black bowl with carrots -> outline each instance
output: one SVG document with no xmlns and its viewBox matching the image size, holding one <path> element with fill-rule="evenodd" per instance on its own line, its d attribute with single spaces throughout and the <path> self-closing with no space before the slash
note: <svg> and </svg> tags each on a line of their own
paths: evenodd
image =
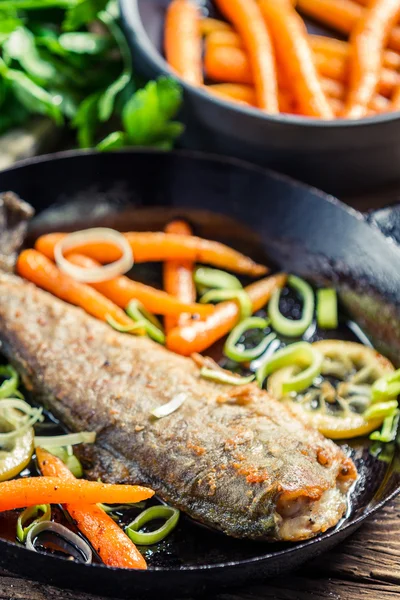
<svg viewBox="0 0 400 600">
<path fill-rule="evenodd" d="M 164 74 L 175 75 L 181 82 L 185 91 L 183 118 L 187 127 L 181 143 L 185 146 L 243 158 L 284 172 L 336 194 L 346 194 L 394 184 L 400 180 L 400 112 L 400 19 L 400 8 L 397 0 L 299 0 L 296 9 L 289 0 L 217 0 L 213 2 L 193 0 L 120 0 L 125 29 L 132 47 L 135 63 L 144 75 L 152 77 Z"/>
</svg>

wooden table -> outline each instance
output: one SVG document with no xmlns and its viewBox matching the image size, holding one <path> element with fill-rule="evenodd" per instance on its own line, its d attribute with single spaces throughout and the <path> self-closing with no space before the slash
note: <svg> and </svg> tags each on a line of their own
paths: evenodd
<svg viewBox="0 0 400 600">
<path fill-rule="evenodd" d="M 371 600 L 393 600 L 400 597 L 400 497 L 372 517 L 350 538 L 336 549 L 306 564 L 294 573 L 269 580 L 260 585 L 246 587 L 241 591 L 227 592 L 212 597 L 208 596 L 206 600 Z M 106 600 L 103 598 L 71 592 L 25 580 L 17 576 L 0 571 L 0 600 Z M 131 598 L 135 598 L 134 589 Z"/>
<path fill-rule="evenodd" d="M 332 551 L 306 564 L 296 572 L 269 580 L 263 584 L 247 587 L 240 591 L 222 593 L 203 600 L 374 600 L 393 600 L 400 597 L 400 495 L 396 500 L 372 517 L 349 539 Z M 26 580 L 10 573 L 0 570 L 0 600 L 106 600 L 105 598 L 72 592 Z M 400 201 L 400 190 L 392 189 L 376 194 L 345 200 L 359 210 L 364 211 L 385 206 Z M 132 599 L 136 594 L 132 589 Z"/>
</svg>

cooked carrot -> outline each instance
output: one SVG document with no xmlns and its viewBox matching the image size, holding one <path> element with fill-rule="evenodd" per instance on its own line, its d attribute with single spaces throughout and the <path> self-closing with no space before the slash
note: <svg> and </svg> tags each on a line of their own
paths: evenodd
<svg viewBox="0 0 400 600">
<path fill-rule="evenodd" d="M 349 58 L 350 54 L 350 46 L 348 42 L 330 37 L 318 35 L 309 35 L 310 44 L 313 50 L 317 54 L 324 54 L 331 57 L 338 56 L 345 60 Z M 385 50 L 383 54 L 383 65 L 387 68 L 395 71 L 400 69 L 400 54 L 391 50 Z"/>
<path fill-rule="evenodd" d="M 251 68 L 247 55 L 243 48 L 230 46 L 209 45 L 206 41 L 205 52 L 205 69 L 208 77 L 214 81 L 227 82 L 249 85 L 253 83 Z M 349 75 L 348 62 L 348 57 L 338 54 L 313 51 L 313 58 L 315 65 L 320 76 L 346 83 Z M 400 83 L 400 73 L 394 68 L 382 68 L 380 75 L 377 92 L 389 97 Z M 282 71 L 279 71 L 278 78 L 280 87 L 284 84 Z"/>
<path fill-rule="evenodd" d="M 390 110 L 390 101 L 385 97 L 378 94 L 375 94 L 369 104 L 369 105 L 368 109 L 374 113 L 377 113 L 386 112 Z"/>
<path fill-rule="evenodd" d="M 243 106 L 254 106 L 254 104 L 251 104 L 245 100 L 226 93 L 217 89 L 214 89 L 212 85 L 206 86 L 202 88 L 210 94 L 219 98 L 227 102 L 232 103 Z M 243 85 L 241 84 L 230 84 L 233 85 Z M 224 83 L 219 85 L 225 85 Z"/>
<path fill-rule="evenodd" d="M 314 57 L 315 64 L 320 75 L 326 77 L 345 83 L 347 83 L 349 76 L 349 58 L 343 57 L 338 55 L 334 56 L 318 52 L 315 52 Z M 377 87 L 377 92 L 385 96 L 390 96 L 393 92 L 396 86 L 400 84 L 400 73 L 393 69 L 383 68 L 380 71 Z"/>
<path fill-rule="evenodd" d="M 243 43 L 239 34 L 233 31 L 216 31 L 211 33 L 207 37 L 207 44 L 210 46 L 229 46 L 243 48 Z"/>
<path fill-rule="evenodd" d="M 321 35 L 313 34 L 308 34 L 308 41 L 314 53 L 318 55 L 325 55 L 331 58 L 336 57 L 340 58 L 344 61 L 350 57 L 350 44 L 346 41 Z M 230 29 L 226 30 L 217 30 L 206 37 L 208 46 L 226 46 L 239 48 L 243 49 L 243 43 L 238 33 Z M 400 54 L 392 50 L 386 49 L 383 54 L 383 66 L 389 70 L 396 71 L 400 70 Z"/>
<path fill-rule="evenodd" d="M 240 312 L 238 304 L 234 301 L 226 301 L 217 305 L 212 315 L 201 321 L 194 321 L 182 327 L 178 327 L 172 330 L 167 336 L 167 347 L 177 353 L 184 355 L 190 355 L 197 352 L 202 352 L 228 333 L 236 324 L 239 318 Z M 253 312 L 261 309 L 269 300 L 272 294 L 276 289 L 284 286 L 286 281 L 286 275 L 282 274 L 278 274 L 261 280 L 246 287 L 246 290 L 251 299 Z"/>
<path fill-rule="evenodd" d="M 204 57 L 204 61 L 205 73 L 209 79 L 220 82 L 228 82 L 246 84 L 253 84 L 254 80 L 250 63 L 246 53 L 243 49 L 230 46 L 217 46 L 206 43 Z"/>
<path fill-rule="evenodd" d="M 89 285 L 92 287 L 119 307 L 125 309 L 131 300 L 136 299 L 140 301 L 149 312 L 156 314 L 177 317 L 184 312 L 190 314 L 194 314 L 204 317 L 208 316 L 213 310 L 213 306 L 184 302 L 163 291 L 130 279 L 124 276 L 121 276 L 108 281 L 94 283 Z M 84 255 L 73 253 L 68 255 L 68 260 L 73 264 L 83 268 L 88 268 L 98 267 L 100 263 Z"/>
<path fill-rule="evenodd" d="M 303 13 L 345 34 L 350 34 L 357 22 L 362 18 L 365 13 L 366 9 L 352 0 L 297 0 L 297 6 Z M 388 45 L 392 50 L 400 51 L 400 26 L 394 26 L 389 34 Z"/>
<path fill-rule="evenodd" d="M 57 504 L 72 503 L 77 505 L 103 503 L 117 504 L 134 503 L 151 498 L 155 492 L 147 487 L 126 485 L 114 485 L 84 480 L 62 481 L 57 477 L 26 477 L 0 483 L 0 512 L 41 504 Z"/>
<path fill-rule="evenodd" d="M 341 82 L 336 80 L 325 77 L 321 78 L 321 84 L 324 91 L 328 98 L 333 98 L 337 99 L 344 100 L 346 91 L 345 85 Z"/>
<path fill-rule="evenodd" d="M 349 91 L 343 116 L 349 118 L 358 118 L 366 115 L 369 103 L 373 96 L 378 84 L 382 62 L 382 56 L 388 36 L 398 18 L 400 11 L 399 0 L 374 0 L 365 11 L 362 18 L 357 22 L 351 35 L 350 42 L 351 49 L 350 58 Z"/>
<path fill-rule="evenodd" d="M 342 112 L 344 108 L 344 102 L 346 94 L 346 88 L 343 83 L 327 78 L 322 78 L 321 81 L 324 90 L 329 99 L 330 103 L 334 100 L 340 100 L 342 104 Z M 383 112 L 389 109 L 390 103 L 387 98 L 379 94 L 375 94 L 369 104 L 369 110 L 376 112 Z M 336 109 L 340 105 L 334 103 Z"/>
<path fill-rule="evenodd" d="M 388 108 L 392 111 L 399 111 L 400 109 L 400 84 L 395 91 L 391 99 L 390 108 Z"/>
<path fill-rule="evenodd" d="M 200 24 L 201 16 L 199 8 L 193 0 L 173 0 L 168 6 L 165 23 L 165 53 L 167 61 L 175 72 L 183 78 L 186 82 L 197 86 L 203 84 L 202 61 L 202 47 L 200 29 Z"/>
<path fill-rule="evenodd" d="M 296 104 L 304 115 L 326 119 L 330 119 L 334 116 L 324 92 L 316 69 L 314 64 L 312 51 L 309 44 L 307 31 L 303 21 L 289 1 L 281 0 L 259 0 L 259 5 L 267 26 L 271 33 L 279 63 L 283 69 L 293 92 Z"/>
<path fill-rule="evenodd" d="M 228 99 L 235 101 L 243 102 L 247 104 L 252 106 L 256 106 L 256 95 L 254 87 L 249 85 L 244 84 L 226 83 L 221 83 L 219 84 L 214 84 L 206 86 L 207 90 L 218 95 L 220 95 Z"/>
<path fill-rule="evenodd" d="M 244 255 L 225 245 L 215 241 L 208 240 L 194 236 L 185 236 L 160 232 L 131 232 L 124 234 L 131 246 L 136 263 L 151 262 L 162 262 L 166 260 L 188 260 L 208 264 L 239 273 L 255 276 L 260 276 L 268 272 L 267 267 L 256 263 Z M 91 242 L 74 247 L 74 253 L 84 254 L 98 261 L 103 264 L 112 262 L 120 258 L 120 251 L 112 244 L 105 242 L 95 243 Z M 58 233 L 43 235 L 36 241 L 35 248 L 50 258 L 54 258 L 54 249 L 57 243 L 63 239 L 66 234 Z"/>
<path fill-rule="evenodd" d="M 120 307 L 87 284 L 78 282 L 59 270 L 49 258 L 36 250 L 29 249 L 22 252 L 19 256 L 17 262 L 17 271 L 21 276 L 63 300 L 70 303 L 81 307 L 89 314 L 105 322 L 110 315 L 116 322 L 124 326 L 132 326 L 133 322 Z M 135 333 L 139 333 L 138 329 Z"/>
<path fill-rule="evenodd" d="M 269 113 L 279 113 L 277 77 L 274 52 L 269 33 L 256 0 L 216 0 L 216 4 L 227 19 L 232 23 L 239 34 L 248 53 L 253 72 L 258 106 Z"/>
<path fill-rule="evenodd" d="M 229 80 L 230 76 L 234 80 L 250 80 L 248 59 L 244 51 L 239 48 L 226 47 L 220 46 L 210 50 L 206 49 L 206 61 L 208 56 L 212 56 L 213 79 Z M 331 105 L 331 98 L 344 99 L 346 89 L 344 85 L 346 74 L 345 61 L 340 57 L 336 56 L 330 57 L 318 52 L 315 57 L 316 63 L 321 75 L 321 86 Z M 218 92 L 218 86 L 221 86 L 221 93 L 225 92 L 224 85 L 228 96 L 237 92 L 230 92 L 230 88 L 240 90 L 243 94 L 243 98 L 237 98 L 252 105 L 250 94 L 246 99 L 244 94 L 248 94 L 247 90 L 253 90 L 252 86 L 245 83 L 223 83 L 206 86 L 211 92 L 213 88 Z M 396 81 L 400 84 L 400 73 L 387 69 L 383 69 L 380 87 L 389 95 L 389 91 L 394 89 Z M 279 97 L 280 113 L 290 113 L 294 112 L 293 98 L 287 89 L 279 89 Z M 376 94 L 369 106 L 377 102 L 382 105 L 383 97 Z M 339 107 L 335 102 L 334 111 Z"/>
<path fill-rule="evenodd" d="M 130 539 L 111 517 L 95 504 L 77 504 L 75 502 L 62 505 L 72 518 L 79 529 L 99 555 L 105 565 L 114 567 L 143 569 L 147 568 L 146 561 Z M 56 477 L 63 481 L 76 481 L 75 477 L 61 460 L 44 449 L 36 448 L 36 455 L 41 473 L 46 477 Z"/>
<path fill-rule="evenodd" d="M 196 302 L 196 288 L 194 282 L 194 263 L 190 261 L 182 261 L 165 261 L 163 269 L 164 289 L 169 294 L 176 298 L 180 301 L 188 304 Z M 173 233 L 187 236 L 191 236 L 193 232 L 189 225 L 185 221 L 175 220 L 166 226 L 165 231 L 168 233 Z M 164 324 L 166 333 L 177 326 L 182 326 L 190 320 L 190 314 L 182 312 L 178 318 L 171 316 L 164 318 Z"/>
<path fill-rule="evenodd" d="M 232 27 L 227 23 L 223 21 L 217 19 L 211 18 L 205 18 L 200 21 L 200 31 L 203 36 L 207 36 L 213 32 L 226 31 L 230 32 L 233 31 Z"/>
</svg>

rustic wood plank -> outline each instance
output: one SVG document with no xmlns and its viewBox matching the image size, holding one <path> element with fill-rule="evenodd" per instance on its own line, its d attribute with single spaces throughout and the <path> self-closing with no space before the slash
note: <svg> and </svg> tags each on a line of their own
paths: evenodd
<svg viewBox="0 0 400 600">
<path fill-rule="evenodd" d="M 310 562 L 293 574 L 275 578 L 263 584 L 248 586 L 243 590 L 218 594 L 213 600 L 382 600 L 396 600 L 400 598 L 400 497 L 369 520 L 348 540 L 332 551 Z M 0 600 L 105 600 L 104 598 L 63 590 L 53 587 L 25 580 L 13 574 L 0 571 Z"/>
</svg>

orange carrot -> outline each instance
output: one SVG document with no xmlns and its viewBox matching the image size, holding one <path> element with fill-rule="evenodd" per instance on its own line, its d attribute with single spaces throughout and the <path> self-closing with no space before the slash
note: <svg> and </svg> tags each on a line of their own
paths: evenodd
<svg viewBox="0 0 400 600">
<path fill-rule="evenodd" d="M 307 31 L 303 21 L 289 1 L 283 0 L 259 0 L 259 5 L 267 26 L 270 30 L 279 62 L 285 73 L 296 102 L 301 112 L 305 115 L 331 120 L 334 116 L 321 85 L 319 77 L 314 64 L 312 51 L 309 44 Z"/>
<path fill-rule="evenodd" d="M 228 99 L 235 101 L 243 102 L 247 104 L 252 106 L 256 106 L 256 95 L 254 87 L 245 84 L 223 83 L 218 84 L 214 84 L 206 86 L 207 91 L 214 93 Z"/>
<path fill-rule="evenodd" d="M 347 60 L 350 55 L 350 46 L 348 42 L 334 38 L 315 34 L 309 34 L 308 39 L 310 46 L 315 54 L 322 54 L 331 57 L 338 57 Z M 227 29 L 218 29 L 210 33 L 207 37 L 207 44 L 211 46 L 229 46 L 243 49 L 243 43 L 238 33 L 232 30 L 229 25 L 223 22 L 217 22 L 227 26 Z M 397 71 L 400 69 L 400 53 L 386 49 L 383 54 L 383 64 L 387 69 Z M 364 0 L 364 2 L 369 2 L 369 0 Z"/>
<path fill-rule="evenodd" d="M 396 90 L 395 90 L 391 100 L 390 109 L 392 111 L 399 111 L 400 109 L 400 85 L 399 85 Z"/>
<path fill-rule="evenodd" d="M 125 276 L 121 276 L 108 281 L 94 283 L 88 284 L 119 307 L 125 309 L 131 300 L 136 299 L 140 301 L 147 310 L 155 314 L 166 315 L 177 317 L 183 313 L 195 314 L 204 317 L 208 316 L 213 310 L 213 306 L 211 305 L 184 302 L 163 291 L 141 283 L 132 280 Z M 86 269 L 98 267 L 100 263 L 84 255 L 73 253 L 68 255 L 68 260 L 73 264 Z"/>
<path fill-rule="evenodd" d="M 243 48 L 243 44 L 239 34 L 233 31 L 216 31 L 211 33 L 207 37 L 207 45 L 212 46 L 229 46 Z"/>
<path fill-rule="evenodd" d="M 231 94 L 226 93 L 217 89 L 215 89 L 210 85 L 206 86 L 202 88 L 210 94 L 219 98 L 227 102 L 232 103 L 243 106 L 251 106 L 253 105 L 243 99 L 238 98 Z M 229 84 L 232 85 L 243 85 L 241 84 Z M 219 84 L 222 85 L 227 85 L 225 84 Z"/>
<path fill-rule="evenodd" d="M 167 61 L 175 72 L 183 78 L 186 82 L 197 86 L 203 84 L 202 61 L 202 47 L 200 31 L 200 12 L 195 2 L 191 0 L 172 0 L 167 10 L 165 25 L 165 52 Z"/>
<path fill-rule="evenodd" d="M 346 91 L 345 85 L 341 82 L 336 80 L 324 77 L 325 78 L 321 78 L 321 84 L 324 91 L 328 98 L 333 98 L 337 99 L 344 100 Z"/>
<path fill-rule="evenodd" d="M 242 39 L 248 53 L 253 72 L 258 106 L 269 113 L 279 113 L 276 67 L 274 53 L 268 30 L 265 24 L 259 7 L 256 0 L 216 0 L 216 4 L 228 20 L 232 22 Z"/>
<path fill-rule="evenodd" d="M 297 0 L 297 6 L 303 13 L 335 29 L 344 34 L 350 34 L 357 22 L 362 18 L 365 13 L 366 9 L 352 0 Z M 388 45 L 392 50 L 400 51 L 400 26 L 394 26 L 389 33 Z"/>
<path fill-rule="evenodd" d="M 267 267 L 256 263 L 249 258 L 229 247 L 215 241 L 208 240 L 194 236 L 184 236 L 176 234 L 169 234 L 162 232 L 131 232 L 124 234 L 131 246 L 136 263 L 151 262 L 162 262 L 166 260 L 186 260 L 208 264 L 239 273 L 255 276 L 260 276 L 268 272 Z M 120 251 L 112 244 L 105 242 L 90 242 L 74 247 L 74 252 L 86 255 L 98 261 L 103 264 L 113 262 L 120 257 Z M 57 243 L 64 238 L 66 234 L 58 233 L 43 235 L 36 241 L 35 248 L 50 258 L 54 258 L 54 249 Z"/>
<path fill-rule="evenodd" d="M 155 492 L 147 487 L 126 485 L 114 485 L 84 480 L 62 481 L 57 477 L 27 477 L 7 481 L 0 483 L 0 512 L 41 504 L 57 504 L 72 503 L 76 505 L 103 503 L 117 504 L 134 503 L 151 498 Z"/>
<path fill-rule="evenodd" d="M 212 315 L 201 321 L 194 321 L 189 324 L 173 329 L 167 336 L 167 347 L 177 353 L 184 355 L 190 355 L 197 352 L 202 352 L 228 333 L 238 322 L 240 311 L 238 304 L 234 301 L 226 301 L 216 306 Z M 286 275 L 282 274 L 278 274 L 261 280 L 246 287 L 246 291 L 251 299 L 253 313 L 261 309 L 269 300 L 272 294 L 276 289 L 284 286 L 286 281 Z"/>
<path fill-rule="evenodd" d="M 59 270 L 50 259 L 41 253 L 33 249 L 29 249 L 22 252 L 19 256 L 17 262 L 17 271 L 21 276 L 65 301 L 81 307 L 89 314 L 105 322 L 110 315 L 116 322 L 124 326 L 132 326 L 133 322 L 120 307 L 119 307 L 92 287 L 84 283 L 78 282 Z M 136 329 L 134 333 L 140 333 Z"/>
<path fill-rule="evenodd" d="M 351 49 L 350 62 L 349 91 L 343 116 L 349 118 L 358 118 L 366 115 L 369 103 L 373 96 L 378 84 L 382 62 L 382 56 L 388 36 L 398 18 L 400 11 L 399 0 L 374 0 L 365 11 L 362 18 L 357 22 L 351 35 L 350 42 Z"/>
<path fill-rule="evenodd" d="M 230 32 L 233 31 L 231 26 L 227 23 L 223 21 L 217 19 L 211 18 L 205 18 L 200 21 L 200 31 L 203 36 L 207 36 L 214 32 L 226 31 Z"/>
<path fill-rule="evenodd" d="M 322 78 L 321 81 L 323 88 L 330 101 L 335 100 L 340 100 L 342 103 L 342 112 L 344 108 L 344 102 L 346 94 L 346 88 L 343 83 L 327 78 Z M 390 103 L 387 98 L 376 93 L 369 104 L 369 110 L 376 112 L 384 112 L 389 109 Z M 339 106 L 335 102 L 335 106 Z"/>
<path fill-rule="evenodd" d="M 164 288 L 167 293 L 175 297 L 180 301 L 188 304 L 196 302 L 196 290 L 193 277 L 194 273 L 194 263 L 190 261 L 166 261 L 163 268 Z M 173 233 L 188 236 L 192 236 L 192 231 L 189 225 L 184 221 L 176 220 L 167 225 L 165 229 L 166 233 Z M 190 314 L 182 312 L 178 319 L 172 316 L 164 318 L 164 323 L 166 334 L 175 327 L 183 325 L 190 320 Z"/>
<path fill-rule="evenodd" d="M 343 57 L 338 55 L 334 56 L 327 54 L 316 52 L 314 55 L 314 61 L 320 75 L 342 82 L 347 83 L 349 76 L 349 58 Z M 377 87 L 377 91 L 384 96 L 390 96 L 397 85 L 400 85 L 400 73 L 393 69 L 382 68 L 379 75 Z"/>
<path fill-rule="evenodd" d="M 317 35 L 309 35 L 310 44 L 313 50 L 317 54 L 324 54 L 333 57 L 340 57 L 344 60 L 348 59 L 350 55 L 350 46 L 348 42 L 330 37 Z M 400 69 L 400 54 L 391 50 L 385 50 L 383 54 L 383 65 L 387 68 L 395 71 Z"/>
<path fill-rule="evenodd" d="M 204 61 L 205 71 L 208 78 L 215 81 L 224 82 L 228 82 L 244 84 L 253 84 L 254 80 L 249 60 L 245 51 L 241 48 L 237 48 L 230 46 L 218 46 L 206 44 L 205 48 Z"/>
<path fill-rule="evenodd" d="M 147 568 L 146 562 L 141 554 L 131 540 L 115 522 L 111 517 L 95 504 L 86 504 L 67 503 L 62 506 L 70 515 L 81 532 L 88 540 L 92 546 L 98 553 L 104 564 L 114 567 L 143 569 Z M 41 473 L 46 477 L 57 477 L 62 481 L 77 481 L 68 468 L 61 460 L 44 449 L 36 448 L 36 455 Z"/>
<path fill-rule="evenodd" d="M 206 72 L 211 80 L 226 82 L 230 81 L 236 83 L 250 85 L 253 81 L 249 61 L 247 56 L 244 50 L 238 47 L 222 46 L 215 46 L 209 47 L 206 43 L 205 58 Z M 313 59 L 320 76 L 326 78 L 344 83 L 346 83 L 348 78 L 348 59 L 338 54 L 335 55 L 316 51 Z M 386 96 L 390 96 L 395 88 L 400 84 L 400 73 L 392 68 L 382 68 L 378 85 L 378 93 Z M 279 82 L 281 86 L 285 84 L 281 75 Z M 322 89 L 327 93 L 322 81 Z"/>
</svg>

